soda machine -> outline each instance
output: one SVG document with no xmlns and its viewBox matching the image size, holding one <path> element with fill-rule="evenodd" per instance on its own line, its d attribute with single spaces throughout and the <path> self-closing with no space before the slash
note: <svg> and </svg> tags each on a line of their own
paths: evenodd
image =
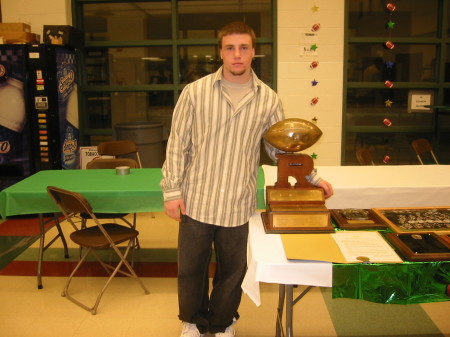
<svg viewBox="0 0 450 337">
<path fill-rule="evenodd" d="M 40 170 L 57 169 L 75 169 L 79 167 L 78 134 L 79 136 L 76 66 L 75 50 L 65 46 L 41 44 L 27 45 L 13 44 L 9 45 L 0 45 L 0 190 Z"/>
</svg>

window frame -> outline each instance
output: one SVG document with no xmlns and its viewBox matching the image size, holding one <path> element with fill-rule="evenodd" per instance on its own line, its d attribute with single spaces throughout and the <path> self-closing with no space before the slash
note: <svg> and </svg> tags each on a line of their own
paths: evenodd
<svg viewBox="0 0 450 337">
<path fill-rule="evenodd" d="M 439 152 L 439 140 L 441 131 L 448 132 L 449 130 L 440 129 L 438 112 L 432 111 L 433 119 L 432 126 L 393 126 L 386 129 L 383 124 L 370 126 L 361 126 L 353 127 L 346 124 L 347 105 L 348 89 L 381 89 L 385 87 L 384 82 L 361 82 L 348 80 L 348 66 L 350 45 L 355 44 L 383 44 L 387 41 L 387 37 L 352 37 L 349 32 L 350 0 L 345 0 L 344 37 L 344 62 L 343 66 L 344 74 L 342 121 L 341 164 L 342 165 L 352 165 L 351 162 L 355 158 L 347 158 L 347 138 L 349 133 L 386 134 L 415 133 L 418 135 L 428 134 L 432 139 L 432 143 L 434 148 Z M 445 83 L 445 65 L 447 57 L 447 47 L 450 46 L 450 36 L 447 32 L 448 22 L 448 8 L 450 0 L 438 0 L 438 18 L 437 37 L 431 38 L 398 37 L 392 38 L 396 45 L 407 44 L 420 44 L 435 45 L 437 49 L 436 57 L 439 61 L 437 67 L 436 81 L 432 82 L 395 82 L 395 89 L 405 89 L 432 90 L 436 92 L 434 96 L 434 105 L 442 106 L 444 101 L 444 90 L 450 88 L 450 81 Z"/>
<path fill-rule="evenodd" d="M 78 60 L 79 86 L 80 136 L 81 145 L 90 145 L 90 137 L 95 136 L 113 136 L 113 128 L 98 129 L 89 127 L 87 122 L 88 118 L 84 101 L 84 96 L 90 93 L 139 92 L 172 91 L 175 105 L 183 88 L 186 84 L 180 82 L 179 76 L 174 76 L 173 83 L 169 84 L 118 85 L 87 85 L 85 72 L 86 66 L 84 57 L 86 48 L 93 48 L 97 47 L 104 48 L 131 47 L 156 47 L 163 46 L 172 48 L 172 64 L 173 74 L 178 74 L 180 69 L 179 58 L 179 48 L 185 46 L 206 46 L 217 45 L 217 38 L 188 39 L 178 38 L 178 11 L 177 0 L 169 0 L 171 8 L 171 22 L 172 28 L 171 39 L 155 40 L 109 41 L 86 41 L 84 47 L 77 50 Z M 277 85 L 277 0 L 272 0 L 272 38 L 261 38 L 257 37 L 256 44 L 268 44 L 272 46 L 272 83 L 266 83 L 276 91 Z M 98 4 L 119 3 L 128 2 L 123 0 L 72 0 L 73 25 L 78 28 L 83 29 L 82 6 L 88 4 Z M 151 0 L 135 0 L 132 2 L 148 2 Z"/>
</svg>

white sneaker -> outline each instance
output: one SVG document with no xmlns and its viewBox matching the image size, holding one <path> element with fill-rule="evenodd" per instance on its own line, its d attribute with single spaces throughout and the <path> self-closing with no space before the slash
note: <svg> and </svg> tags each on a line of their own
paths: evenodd
<svg viewBox="0 0 450 337">
<path fill-rule="evenodd" d="M 231 324 L 230 326 L 228 326 L 224 332 L 217 333 L 216 332 L 215 337 L 231 337 L 235 336 L 235 330 Z"/>
<path fill-rule="evenodd" d="M 183 322 L 182 325 L 182 331 L 180 337 L 204 337 L 205 335 L 200 333 L 196 325 L 191 323 Z"/>
</svg>

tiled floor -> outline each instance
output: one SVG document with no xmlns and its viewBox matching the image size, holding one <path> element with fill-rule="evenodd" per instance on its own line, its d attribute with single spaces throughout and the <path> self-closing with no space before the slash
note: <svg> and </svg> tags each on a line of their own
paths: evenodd
<svg viewBox="0 0 450 337">
<path fill-rule="evenodd" d="M 150 291 L 150 295 L 144 295 L 143 291 L 133 280 L 126 278 L 115 278 L 100 303 L 97 315 L 92 315 L 61 296 L 61 292 L 67 277 L 44 276 L 44 289 L 38 290 L 36 286 L 36 276 L 0 276 L 0 337 L 79 337 L 150 337 L 179 337 L 180 325 L 177 316 L 176 278 L 146 277 L 142 278 Z M 406 306 L 378 304 L 363 301 L 343 299 L 333 300 L 329 289 L 313 288 L 297 305 L 294 310 L 294 336 L 305 336 L 327 337 L 344 336 L 396 336 L 437 337 L 450 336 L 450 302 Z M 241 318 L 236 325 L 237 337 L 266 337 L 275 335 L 275 323 L 278 288 L 272 284 L 262 284 L 262 305 L 258 307 L 244 294 L 240 310 Z M 177 224 L 159 213 L 141 215 L 139 224 L 141 246 L 153 253 L 165 249 L 172 250 L 176 248 L 177 234 Z M 106 278 L 100 277 L 79 277 L 73 282 L 73 293 L 88 301 L 93 300 Z M 36 243 L 17 260 L 29 260 L 36 251 Z M 164 259 L 171 260 L 174 256 L 169 254 Z M 301 286 L 296 292 L 301 291 Z"/>
</svg>

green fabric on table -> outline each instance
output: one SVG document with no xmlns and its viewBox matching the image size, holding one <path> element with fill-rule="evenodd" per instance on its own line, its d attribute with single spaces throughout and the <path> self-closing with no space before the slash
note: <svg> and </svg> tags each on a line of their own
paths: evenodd
<svg viewBox="0 0 450 337">
<path fill-rule="evenodd" d="M 407 304 L 449 301 L 450 297 L 446 295 L 446 288 L 450 281 L 450 262 L 444 261 L 436 262 L 405 262 L 401 264 L 351 264 L 333 265 L 333 283 L 332 292 L 333 298 L 348 298 L 361 299 L 373 302 L 395 304 Z"/>
<path fill-rule="evenodd" d="M 46 187 L 50 185 L 80 193 L 84 195 L 91 204 L 95 212 L 149 212 L 163 210 L 162 192 L 158 184 L 162 177 L 160 169 L 146 168 L 142 169 L 131 169 L 130 175 L 117 175 L 113 169 L 79 170 L 55 170 L 41 171 L 0 192 L 0 215 L 4 218 L 12 215 L 48 213 L 58 211 L 47 193 Z"/>
<path fill-rule="evenodd" d="M 257 209 L 264 209 L 266 208 L 265 201 L 265 179 L 264 172 L 261 166 L 259 168 L 257 180 L 257 196 L 256 194 L 257 200 Z"/>
<path fill-rule="evenodd" d="M 5 189 L 0 192 L 0 214 L 3 219 L 9 216 L 25 214 L 37 214 L 57 212 L 57 209 L 47 193 L 46 187 L 50 185 L 80 193 L 84 195 L 91 204 L 95 212 L 113 213 L 118 212 L 130 213 L 135 212 L 149 212 L 164 211 L 164 206 L 162 192 L 159 184 L 162 177 L 161 168 L 143 168 L 141 169 L 131 169 L 130 175 L 117 175 L 113 169 L 79 170 L 53 170 L 41 171 Z M 259 168 L 257 187 L 257 206 L 264 208 L 264 174 L 262 168 Z"/>
</svg>

